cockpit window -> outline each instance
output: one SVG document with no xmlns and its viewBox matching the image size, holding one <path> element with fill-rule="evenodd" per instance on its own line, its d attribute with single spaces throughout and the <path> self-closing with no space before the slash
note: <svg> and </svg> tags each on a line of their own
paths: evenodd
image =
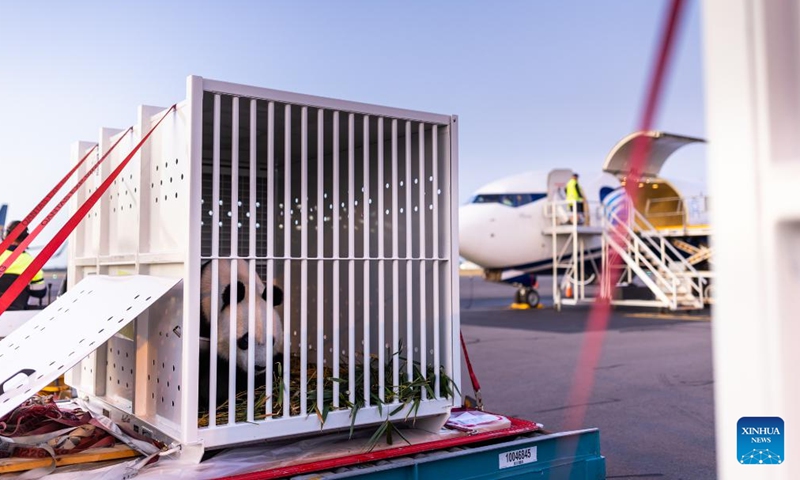
<svg viewBox="0 0 800 480">
<path fill-rule="evenodd" d="M 511 207 L 517 207 L 528 204 L 543 198 L 547 195 L 543 193 L 511 193 L 509 194 L 478 194 L 473 197 L 470 203 L 499 203 Z"/>
</svg>

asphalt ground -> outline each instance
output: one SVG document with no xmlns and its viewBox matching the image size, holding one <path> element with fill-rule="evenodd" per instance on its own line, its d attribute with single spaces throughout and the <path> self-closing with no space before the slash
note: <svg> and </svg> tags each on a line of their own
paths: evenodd
<svg viewBox="0 0 800 480">
<path fill-rule="evenodd" d="M 601 357 L 594 376 L 594 386 L 588 403 L 584 426 L 600 428 L 602 454 L 606 457 L 608 478 L 641 479 L 657 478 L 695 480 L 716 478 L 710 314 L 708 310 L 691 314 L 667 314 L 651 310 L 618 308 L 613 311 L 604 339 Z M 513 287 L 488 283 L 479 277 L 461 277 L 461 325 L 471 359 L 482 388 L 486 410 L 542 423 L 550 431 L 562 431 L 566 417 L 576 407 L 567 403 L 580 351 L 587 335 L 598 335 L 585 332 L 590 306 L 564 307 L 560 313 L 554 310 L 547 280 L 541 278 L 543 309 L 511 310 L 509 306 L 515 291 Z M 465 372 L 462 376 L 462 393 L 473 394 L 469 378 Z"/>
</svg>

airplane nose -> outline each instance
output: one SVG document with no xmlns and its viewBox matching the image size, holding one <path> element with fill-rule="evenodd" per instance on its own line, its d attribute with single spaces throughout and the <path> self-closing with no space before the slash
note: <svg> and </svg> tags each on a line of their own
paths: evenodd
<svg viewBox="0 0 800 480">
<path fill-rule="evenodd" d="M 469 204 L 459 208 L 459 254 L 466 259 L 477 264 L 481 264 L 480 260 L 482 250 L 485 250 L 485 241 L 491 234 L 487 228 L 490 221 L 485 212 L 473 205 Z"/>
</svg>

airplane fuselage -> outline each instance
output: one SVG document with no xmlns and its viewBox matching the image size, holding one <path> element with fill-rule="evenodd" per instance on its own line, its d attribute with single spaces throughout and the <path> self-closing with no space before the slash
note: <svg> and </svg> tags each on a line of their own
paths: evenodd
<svg viewBox="0 0 800 480">
<path fill-rule="evenodd" d="M 551 200 L 563 202 L 563 186 L 569 175 L 553 178 L 552 173 L 529 172 L 494 182 L 478 190 L 468 203 L 460 208 L 460 255 L 487 270 L 515 270 L 537 273 L 552 270 L 553 248 L 553 237 L 547 233 L 547 227 L 563 224 L 569 219 L 569 210 L 563 203 L 555 209 L 555 223 Z M 606 193 L 619 187 L 619 182 L 611 175 L 604 174 L 581 183 L 590 223 L 599 224 L 602 214 L 599 204 L 601 189 Z M 599 237 L 589 237 L 586 245 L 589 250 L 599 250 L 601 245 Z M 561 249 L 567 240 L 563 238 L 558 240 L 557 251 Z"/>
</svg>

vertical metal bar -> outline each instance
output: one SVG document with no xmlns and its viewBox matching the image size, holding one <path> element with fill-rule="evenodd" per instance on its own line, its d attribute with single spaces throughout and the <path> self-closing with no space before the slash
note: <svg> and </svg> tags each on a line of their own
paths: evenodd
<svg viewBox="0 0 800 480">
<path fill-rule="evenodd" d="M 340 356 L 340 336 L 339 269 L 339 259 L 340 255 L 339 242 L 340 233 L 339 228 L 339 192 L 340 188 L 339 181 L 339 111 L 334 111 L 333 116 L 333 175 L 332 180 L 333 190 L 332 195 L 333 199 L 332 203 L 333 209 L 332 215 L 333 251 L 333 284 L 332 288 L 333 296 L 333 378 L 339 378 Z M 339 382 L 333 382 L 333 407 L 339 408 Z"/>
<path fill-rule="evenodd" d="M 188 244 L 184 254 L 183 322 L 182 351 L 180 355 L 182 363 L 181 373 L 179 378 L 183 387 L 179 395 L 182 406 L 180 419 L 182 433 L 178 440 L 185 444 L 197 442 L 199 429 L 197 423 L 199 404 L 199 380 L 200 371 L 198 357 L 200 343 L 198 319 L 200 315 L 201 243 L 203 218 L 207 215 L 204 205 L 195 199 L 202 198 L 203 162 L 203 80 L 196 76 L 190 76 L 187 80 L 187 91 L 188 109 L 185 113 L 188 131 L 188 197 L 196 200 L 188 202 L 188 216 L 184 219 L 188 225 Z M 70 242 L 71 252 L 76 252 L 80 242 Z M 69 281 L 74 282 L 77 276 L 68 273 Z M 136 369 L 137 374 L 147 374 L 146 369 Z M 83 236 L 85 231 L 82 227 L 77 235 Z M 134 412 L 143 411 L 134 405 Z M 143 176 L 139 178 L 146 182 L 149 178 L 149 173 L 147 179 Z M 146 166 L 142 161 L 142 172 Z M 140 224 L 145 219 L 140 217 Z"/>
<path fill-rule="evenodd" d="M 265 228 L 267 229 L 267 263 L 266 282 L 268 286 L 274 284 L 274 238 L 276 234 L 274 226 L 275 194 L 275 160 L 274 156 L 275 130 L 274 102 L 269 102 L 267 112 L 267 200 L 265 206 L 267 210 L 267 219 Z M 272 397 L 273 385 L 274 350 L 273 343 L 279 340 L 273 337 L 273 341 L 266 341 L 267 353 L 266 392 L 268 392 L 265 408 L 266 415 L 269 419 L 273 412 L 273 401 Z M 266 330 L 271 337 L 274 335 L 274 299 L 272 294 L 272 289 L 268 288 L 268 304 L 266 310 Z"/>
<path fill-rule="evenodd" d="M 300 415 L 307 415 L 307 379 L 308 345 L 308 273 L 307 269 L 308 265 L 308 189 L 308 139 L 307 116 L 307 107 L 302 107 L 301 112 L 301 192 L 300 196 L 301 218 L 301 262 L 300 317 L 301 325 L 300 348 L 301 388 Z"/>
<path fill-rule="evenodd" d="M 446 355 L 447 362 L 446 371 L 457 387 L 461 377 L 460 346 L 460 316 L 458 307 L 459 297 L 459 275 L 457 262 L 458 256 L 458 183 L 452 180 L 458 178 L 458 117 L 454 115 L 451 119 L 448 130 L 449 138 L 446 162 L 449 166 L 449 170 L 445 176 L 447 192 L 444 196 L 448 203 L 446 224 L 449 229 L 446 233 L 447 263 L 449 270 L 447 290 L 450 296 L 447 300 L 446 324 L 449 329 L 446 333 L 448 335 Z M 461 396 L 455 388 L 452 396 L 455 405 L 461 405 Z"/>
<path fill-rule="evenodd" d="M 576 293 L 580 289 L 580 294 L 579 298 L 582 300 L 585 299 L 585 255 L 585 242 L 583 237 L 580 237 L 580 241 L 579 256 L 580 256 L 578 265 L 580 270 L 579 282 L 576 286 Z M 588 202 L 588 199 L 583 201 Z"/>
<path fill-rule="evenodd" d="M 238 262 L 234 257 L 226 261 L 230 261 L 230 289 L 229 293 L 232 297 L 229 301 L 230 307 L 228 345 L 229 349 L 228 396 L 228 424 L 233 424 L 235 421 L 235 401 L 236 393 L 237 341 L 237 331 L 236 327 L 238 304 L 235 300 L 237 293 Z"/>
<path fill-rule="evenodd" d="M 423 378 L 427 378 L 426 356 L 427 342 L 426 299 L 427 295 L 426 274 L 426 267 L 428 263 L 426 260 L 426 231 L 425 220 L 426 216 L 425 187 L 427 181 L 426 177 L 425 162 L 425 124 L 420 122 L 418 139 L 419 145 L 419 219 L 419 255 L 420 259 L 419 266 L 420 272 L 419 276 L 420 288 L 419 287 L 420 297 L 420 370 Z M 421 391 L 421 396 L 422 400 L 427 400 L 427 391 L 424 387 Z"/>
<path fill-rule="evenodd" d="M 237 324 L 239 304 L 234 300 L 238 298 L 238 232 L 237 228 L 238 218 L 238 209 L 239 129 L 239 98 L 235 96 L 232 100 L 231 147 L 231 195 L 229 200 L 230 218 L 231 223 L 230 228 L 230 292 L 229 343 L 229 367 L 228 396 L 229 400 L 228 407 L 228 423 L 232 425 L 235 421 L 235 412 L 237 352 L 237 337 L 238 331 Z"/>
<path fill-rule="evenodd" d="M 414 317 L 413 298 L 414 285 L 413 278 L 413 263 L 411 259 L 413 258 L 412 211 L 412 186 L 411 182 L 412 156 L 412 143 L 411 138 L 412 130 L 410 121 L 406 121 L 405 126 L 405 194 L 406 230 L 406 252 L 405 256 L 406 276 L 406 343 L 407 347 L 406 354 L 406 366 L 408 381 L 412 381 L 413 377 L 414 344 L 413 335 L 413 321 Z"/>
<path fill-rule="evenodd" d="M 291 284 L 292 253 L 291 244 L 291 234 L 293 227 L 291 219 L 292 202 L 291 189 L 291 111 L 292 105 L 288 104 L 284 106 L 284 206 L 283 214 L 284 240 L 284 281 L 285 293 L 284 297 L 283 354 L 283 373 L 282 377 L 283 387 L 283 418 L 288 418 L 290 414 L 290 400 L 291 396 L 290 385 L 291 359 L 290 355 L 291 337 Z"/>
<path fill-rule="evenodd" d="M 378 141 L 377 145 L 378 159 L 378 175 L 376 186 L 378 228 L 377 226 L 378 242 L 378 306 L 379 310 L 378 321 L 378 350 L 379 376 L 378 380 L 379 392 L 379 397 L 382 403 L 385 399 L 385 366 L 386 362 L 385 355 L 386 351 L 385 336 L 386 310 L 385 305 L 385 279 L 384 230 L 385 226 L 384 221 L 385 216 L 384 207 L 384 117 L 378 117 Z"/>
<path fill-rule="evenodd" d="M 324 371 L 324 263 L 322 259 L 324 255 L 324 219 L 325 215 L 324 192 L 324 109 L 319 109 L 317 115 L 317 205 L 316 209 L 317 221 L 317 373 L 317 409 L 320 413 L 324 411 L 324 374 L 320 373 Z"/>
<path fill-rule="evenodd" d="M 561 262 L 558 254 L 558 237 L 556 228 L 558 224 L 557 217 L 557 213 L 559 206 L 554 191 L 551 198 L 548 202 L 552 217 L 552 221 L 551 225 L 552 229 L 551 239 L 552 251 L 552 257 L 553 261 L 552 266 L 552 290 L 555 309 L 560 312 L 561 307 L 560 288 L 558 278 L 558 264 Z"/>
<path fill-rule="evenodd" d="M 363 232 L 363 255 L 364 259 L 363 266 L 363 283 L 364 287 L 363 300 L 363 362 L 364 380 L 363 387 L 365 403 L 365 407 L 370 407 L 370 373 L 371 369 L 370 348 L 370 301 L 371 297 L 370 272 L 370 211 L 369 207 L 370 183 L 370 171 L 369 167 L 370 157 L 369 149 L 370 145 L 369 116 L 363 115 L 363 166 L 362 170 L 363 186 L 362 204 Z"/>
<path fill-rule="evenodd" d="M 433 204 L 432 217 L 432 250 L 431 255 L 434 260 L 433 279 L 433 304 L 432 308 L 433 314 L 433 364 L 435 375 L 435 396 L 438 400 L 441 396 L 440 353 L 441 346 L 440 339 L 440 307 L 439 290 L 440 268 L 442 264 L 440 260 L 439 237 L 439 200 L 440 196 L 439 192 L 438 175 L 439 168 L 438 147 L 438 125 L 432 125 L 432 174 L 433 178 L 431 195 Z"/>
<path fill-rule="evenodd" d="M 249 200 L 248 211 L 249 225 L 248 252 L 249 278 L 248 332 L 256 332 L 255 314 L 256 310 L 256 296 L 261 294 L 255 291 L 256 265 L 256 230 L 255 226 L 257 193 L 257 100 L 251 99 L 250 103 L 249 162 Z M 247 406 L 247 422 L 254 422 L 254 396 L 255 335 L 248 335 L 248 370 L 247 387 L 248 391 Z M 267 332 L 268 338 L 272 332 Z"/>
<path fill-rule="evenodd" d="M 214 428 L 216 424 L 216 415 L 210 412 L 216 412 L 216 406 L 217 364 L 215 360 L 218 356 L 217 346 L 218 342 L 218 326 L 219 268 L 218 262 L 219 252 L 219 228 L 220 224 L 219 205 L 220 188 L 219 184 L 220 176 L 220 131 L 221 99 L 220 95 L 214 95 L 213 127 L 212 178 L 212 243 L 211 252 L 212 258 L 211 309 L 209 379 L 209 427 Z"/>
<path fill-rule="evenodd" d="M 397 120 L 393 118 L 392 123 L 391 141 L 392 169 L 392 206 L 391 210 L 392 222 L 392 267 L 393 271 L 392 286 L 393 291 L 392 300 L 393 313 L 392 336 L 392 349 L 393 381 L 394 403 L 398 403 L 399 383 L 399 264 L 399 258 L 398 247 L 399 243 L 398 232 L 398 171 Z"/>
<path fill-rule="evenodd" d="M 348 337 L 349 401 L 354 404 L 356 391 L 355 364 L 355 261 L 355 234 L 354 230 L 355 222 L 355 172 L 355 115 L 351 112 L 348 116 L 348 234 Z"/>
<path fill-rule="evenodd" d="M 572 232 L 569 237 L 572 242 L 572 257 L 571 261 L 572 265 L 572 272 L 575 283 L 572 287 L 574 292 L 571 300 L 575 301 L 579 294 L 579 288 L 577 283 L 580 281 L 579 276 L 578 251 L 579 241 L 577 219 L 578 204 L 573 202 L 572 223 Z M 572 304 L 578 303 L 576 302 Z"/>
</svg>

